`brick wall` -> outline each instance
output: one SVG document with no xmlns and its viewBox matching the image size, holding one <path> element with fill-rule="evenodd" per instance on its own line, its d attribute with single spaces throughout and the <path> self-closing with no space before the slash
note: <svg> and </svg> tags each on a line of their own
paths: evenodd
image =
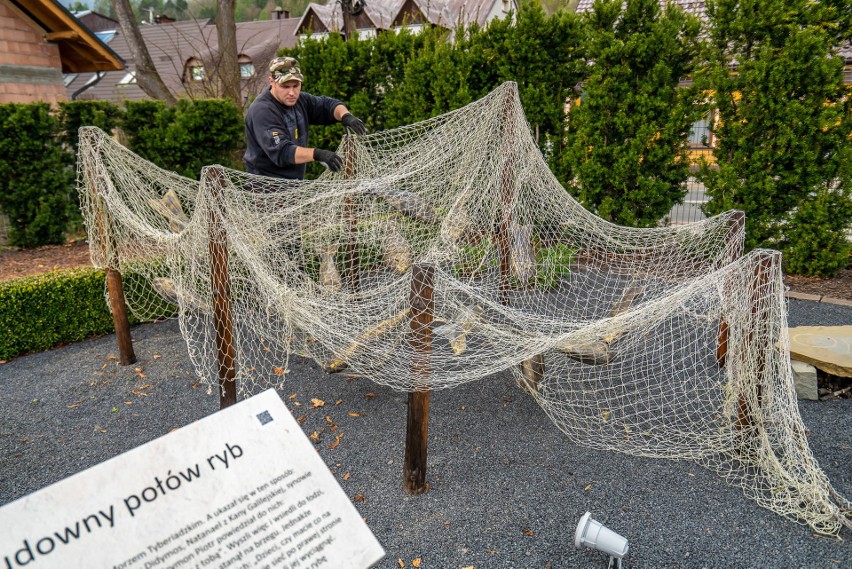
<svg viewBox="0 0 852 569">
<path fill-rule="evenodd" d="M 45 31 L 26 19 L 3 0 L 0 0 L 0 103 L 45 101 L 53 103 L 67 99 L 61 72 L 61 64 L 58 47 L 44 40 Z"/>
</svg>

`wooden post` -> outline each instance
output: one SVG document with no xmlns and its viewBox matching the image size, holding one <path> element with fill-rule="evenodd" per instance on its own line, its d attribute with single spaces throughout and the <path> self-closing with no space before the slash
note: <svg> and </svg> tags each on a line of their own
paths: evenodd
<svg viewBox="0 0 852 569">
<path fill-rule="evenodd" d="M 506 161 L 501 174 L 501 191 L 500 195 L 501 213 L 501 220 L 497 229 L 497 240 L 500 258 L 499 302 L 504 305 L 509 305 L 509 297 L 512 254 L 512 237 L 511 230 L 513 222 L 513 206 L 516 198 L 513 153 L 514 143 L 513 134 L 510 129 L 511 123 L 511 112 L 516 94 L 517 88 L 516 84 L 512 84 L 512 88 L 507 90 L 504 101 L 503 123 L 501 130 L 503 138 L 501 150 L 506 157 Z M 538 354 L 532 358 L 521 362 L 520 367 L 524 381 L 522 387 L 529 392 L 537 391 L 539 381 L 543 376 L 545 367 L 543 354 Z M 536 280 L 533 274 L 532 281 Z"/>
<path fill-rule="evenodd" d="M 356 293 L 360 290 L 359 277 L 358 230 L 357 202 L 356 196 L 350 192 L 344 196 L 344 225 L 346 229 L 346 239 L 344 269 L 347 286 L 351 292 Z M 346 179 L 353 179 L 355 175 L 355 144 L 352 136 L 347 134 L 344 138 L 343 150 L 345 163 L 344 172 Z"/>
<path fill-rule="evenodd" d="M 432 347 L 432 322 L 434 309 L 433 288 L 434 266 L 413 265 L 411 291 L 410 295 L 411 313 L 410 326 L 411 330 L 410 343 L 413 353 L 411 363 L 412 375 L 420 378 L 419 387 L 428 387 L 428 378 L 431 373 L 430 358 Z M 403 481 L 403 488 L 406 493 L 418 495 L 426 491 L 427 487 L 426 483 L 428 424 L 430 401 L 430 390 L 410 392 L 408 398 L 407 421 Z"/>
<path fill-rule="evenodd" d="M 204 169 L 204 184 L 208 189 L 210 197 L 209 238 L 209 246 L 212 302 L 215 336 L 217 367 L 217 374 L 220 390 L 220 409 L 237 403 L 235 375 L 235 349 L 233 337 L 233 328 L 231 298 L 228 262 L 227 235 L 218 209 L 223 205 L 222 192 L 224 172 L 221 167 L 215 166 Z"/>
<path fill-rule="evenodd" d="M 106 208 L 98 191 L 96 180 L 93 147 L 81 147 L 81 151 L 86 153 L 83 162 L 84 173 L 96 212 L 100 248 L 106 265 L 106 283 L 119 351 L 119 364 L 124 365 L 130 365 L 137 361 L 133 347 L 120 267 L 116 244 L 110 232 L 110 223 Z"/>
<path fill-rule="evenodd" d="M 137 361 L 133 346 L 126 306 L 126 301 L 123 289 L 122 275 L 120 271 L 107 266 L 106 271 L 106 282 L 109 293 L 110 306 L 113 317 L 119 351 L 119 364 L 124 365 L 130 365 Z"/>
<path fill-rule="evenodd" d="M 730 261 L 732 262 L 741 257 L 743 250 L 743 244 L 742 233 L 744 229 L 745 219 L 745 215 L 743 211 L 734 211 L 728 223 L 728 230 L 726 238 L 728 245 L 731 249 L 731 253 Z M 720 367 L 724 366 L 727 356 L 728 346 L 729 326 L 724 316 L 720 317 L 717 339 L 717 348 L 716 353 L 717 363 Z"/>
<path fill-rule="evenodd" d="M 752 281 L 751 316 L 748 323 L 748 331 L 746 335 L 747 346 L 752 346 L 756 336 L 760 337 L 761 330 L 765 327 L 767 315 L 762 308 L 761 298 L 767 295 L 766 291 L 770 284 L 770 277 L 774 267 L 780 266 L 780 253 L 776 252 L 759 259 L 754 268 L 754 277 Z M 760 381 L 766 371 L 766 352 L 772 349 L 770 345 L 765 347 L 758 347 L 755 351 L 757 358 L 754 375 L 756 382 L 750 391 L 756 406 L 760 408 L 762 397 L 762 385 Z M 750 393 L 741 393 L 738 402 L 738 413 L 737 428 L 742 429 L 747 426 L 754 425 L 752 410 L 746 397 Z"/>
<path fill-rule="evenodd" d="M 501 220 L 498 225 L 496 238 L 500 259 L 499 299 L 501 304 L 508 305 L 509 299 L 511 264 L 511 229 L 513 221 L 513 205 L 515 200 L 514 167 L 512 156 L 513 141 L 509 127 L 510 123 L 510 111 L 517 88 L 514 83 L 512 88 L 507 90 L 504 101 L 503 123 L 501 127 L 502 140 L 501 151 L 507 158 L 501 173 L 501 191 L 500 195 L 501 213 Z"/>
</svg>

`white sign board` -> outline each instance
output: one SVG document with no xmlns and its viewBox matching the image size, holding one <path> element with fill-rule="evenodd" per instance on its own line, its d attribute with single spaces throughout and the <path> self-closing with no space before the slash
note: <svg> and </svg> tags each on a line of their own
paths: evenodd
<svg viewBox="0 0 852 569">
<path fill-rule="evenodd" d="M 229 569 L 264 568 L 330 569 L 371 567 L 384 557 L 384 551 L 275 391 L 269 390 L 0 508 L 0 569 L 55 567 L 142 569 L 190 568 Z"/>
</svg>

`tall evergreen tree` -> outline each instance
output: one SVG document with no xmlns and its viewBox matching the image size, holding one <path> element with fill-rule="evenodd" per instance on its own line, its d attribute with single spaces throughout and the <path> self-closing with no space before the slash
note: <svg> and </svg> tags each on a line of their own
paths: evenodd
<svg viewBox="0 0 852 569">
<path fill-rule="evenodd" d="M 705 166 L 701 175 L 711 199 L 705 209 L 710 215 L 732 208 L 746 211 L 747 247 L 762 246 L 782 249 L 789 270 L 809 274 L 832 274 L 849 262 L 850 246 L 847 234 L 852 216 L 852 181 L 850 174 L 852 125 L 852 91 L 842 83 L 843 60 L 836 55 L 838 46 L 850 37 L 850 3 L 837 1 L 815 2 L 808 0 L 707 0 L 707 13 L 710 24 L 710 65 L 704 85 L 714 92 L 719 114 L 716 130 L 715 167 Z"/>
<path fill-rule="evenodd" d="M 575 176 L 580 202 L 605 219 L 622 225 L 653 226 L 683 197 L 689 167 L 686 152 L 689 127 L 701 111 L 695 88 L 678 88 L 679 81 L 693 71 L 697 59 L 700 24 L 696 18 L 672 4 L 661 7 L 659 0 L 597 0 L 585 18 L 587 43 L 586 50 L 587 73 L 583 86 L 581 103 L 569 113 L 567 161 Z"/>
</svg>

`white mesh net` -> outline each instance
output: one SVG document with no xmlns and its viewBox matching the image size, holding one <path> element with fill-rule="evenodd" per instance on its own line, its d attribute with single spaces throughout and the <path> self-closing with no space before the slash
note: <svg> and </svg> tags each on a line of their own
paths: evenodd
<svg viewBox="0 0 852 569">
<path fill-rule="evenodd" d="M 345 157 L 345 169 L 308 182 L 258 177 L 216 166 L 206 167 L 199 183 L 156 168 L 91 127 L 81 128 L 78 182 L 94 264 L 121 271 L 129 311 L 144 319 L 178 316 L 197 376 L 213 388 L 221 377 L 233 377 L 243 394 L 282 384 L 290 353 L 312 358 L 330 372 L 346 370 L 401 391 L 438 390 L 509 370 L 572 442 L 644 456 L 695 460 L 715 470 L 763 506 L 831 535 L 849 524 L 849 502 L 835 493 L 810 452 L 798 411 L 788 355 L 785 308 L 778 253 L 760 250 L 742 257 L 743 219 L 737 211 L 690 225 L 649 229 L 624 228 L 605 222 L 582 208 L 553 177 L 532 137 L 513 84 L 509 82 L 482 99 L 456 111 L 406 127 L 360 137 L 344 137 L 339 153 Z"/>
</svg>

